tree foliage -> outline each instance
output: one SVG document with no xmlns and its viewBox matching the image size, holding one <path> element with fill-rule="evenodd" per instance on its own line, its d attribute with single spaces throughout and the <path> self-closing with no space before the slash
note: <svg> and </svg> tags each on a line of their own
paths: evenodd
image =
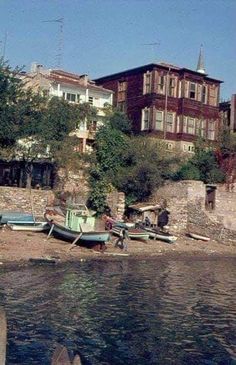
<svg viewBox="0 0 236 365">
<path fill-rule="evenodd" d="M 90 201 L 92 205 L 96 210 L 101 212 L 105 208 L 106 204 L 105 200 L 106 194 L 112 186 L 126 194 L 127 203 L 144 200 L 150 196 L 154 189 L 161 185 L 173 169 L 174 164 L 177 158 L 170 155 L 166 155 L 163 144 L 151 138 L 145 137 L 137 137 L 127 134 L 128 129 L 124 129 L 126 133 L 121 130 L 127 122 L 127 116 L 122 122 L 122 114 L 115 113 L 110 115 L 110 119 L 105 126 L 101 127 L 96 137 L 95 148 L 92 167 L 90 171 L 90 176 L 91 194 Z"/>
</svg>

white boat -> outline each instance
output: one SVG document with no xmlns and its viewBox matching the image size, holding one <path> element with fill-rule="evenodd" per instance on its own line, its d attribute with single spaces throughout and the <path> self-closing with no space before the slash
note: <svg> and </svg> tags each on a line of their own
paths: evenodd
<svg viewBox="0 0 236 365">
<path fill-rule="evenodd" d="M 149 238 L 149 233 L 142 229 L 132 228 L 128 229 L 127 228 L 127 232 L 130 239 L 139 240 L 148 240 Z M 111 230 L 112 233 L 117 236 L 120 236 L 120 232 L 123 228 L 119 226 L 113 226 Z"/>
<path fill-rule="evenodd" d="M 192 238 L 197 239 L 195 240 L 209 241 L 210 239 L 209 237 L 200 235 L 195 233 L 189 232 L 188 235 Z"/>
<path fill-rule="evenodd" d="M 11 230 L 18 231 L 24 231 L 39 232 L 46 231 L 50 229 L 50 224 L 49 226 L 48 222 L 30 222 L 12 221 L 8 221 L 7 225 Z"/>
<path fill-rule="evenodd" d="M 155 240 L 160 240 L 168 243 L 172 243 L 176 241 L 177 239 L 177 237 L 168 233 L 158 231 L 157 229 L 153 228 L 145 227 L 145 230 L 149 233 L 149 237 Z"/>
</svg>

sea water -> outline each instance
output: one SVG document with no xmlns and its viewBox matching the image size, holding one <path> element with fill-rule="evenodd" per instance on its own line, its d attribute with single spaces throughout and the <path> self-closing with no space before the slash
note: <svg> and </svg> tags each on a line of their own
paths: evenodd
<svg viewBox="0 0 236 365">
<path fill-rule="evenodd" d="M 7 312 L 8 324 L 8 336 L 7 365 L 49 365 L 53 351 L 58 343 L 66 346 L 71 356 L 80 353 L 83 364 L 103 365 L 154 365 L 183 364 L 232 365 L 236 363 L 236 259 L 231 258 L 205 259 L 192 258 L 178 259 L 132 260 L 127 257 L 120 260 L 106 261 L 84 261 L 77 264 L 43 265 L 31 265 L 0 270 L 0 305 L 4 306 Z"/>
</svg>

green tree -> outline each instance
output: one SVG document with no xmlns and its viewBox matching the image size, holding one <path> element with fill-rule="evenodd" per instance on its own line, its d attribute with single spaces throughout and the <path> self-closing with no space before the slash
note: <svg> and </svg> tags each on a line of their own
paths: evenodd
<svg viewBox="0 0 236 365">
<path fill-rule="evenodd" d="M 128 149 L 124 151 L 124 155 L 123 157 L 125 162 L 118 172 L 115 182 L 117 188 L 126 194 L 127 203 L 146 200 L 157 188 L 161 186 L 171 173 L 179 159 L 175 155 L 166 153 L 165 147 L 163 142 L 157 140 L 149 137 L 131 137 L 130 140 Z"/>
</svg>

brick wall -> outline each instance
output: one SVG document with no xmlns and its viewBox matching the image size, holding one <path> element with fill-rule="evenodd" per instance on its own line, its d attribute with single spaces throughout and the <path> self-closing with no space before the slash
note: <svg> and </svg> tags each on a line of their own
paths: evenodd
<svg viewBox="0 0 236 365">
<path fill-rule="evenodd" d="M 40 190 L 31 189 L 31 195 L 29 189 L 8 187 L 0 187 L 0 212 L 5 210 L 6 211 L 15 211 L 28 213 L 32 213 L 32 208 L 33 206 L 33 211 L 36 216 L 42 217 L 44 213 L 46 205 L 50 205 L 54 198 L 54 195 L 52 191 Z"/>
</svg>

